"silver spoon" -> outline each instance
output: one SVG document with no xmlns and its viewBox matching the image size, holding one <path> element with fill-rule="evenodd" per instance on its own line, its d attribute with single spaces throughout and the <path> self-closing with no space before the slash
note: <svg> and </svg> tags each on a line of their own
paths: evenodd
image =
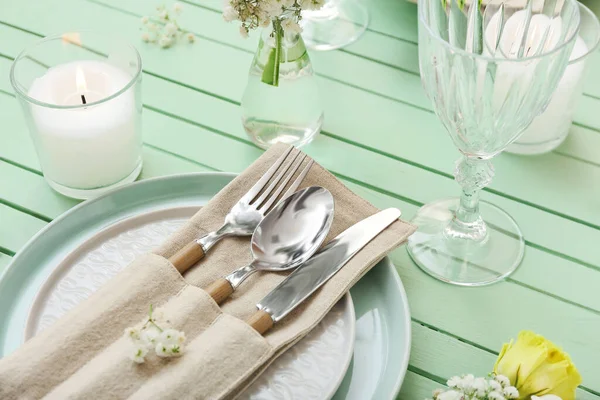
<svg viewBox="0 0 600 400">
<path fill-rule="evenodd" d="M 282 271 L 295 268 L 307 261 L 318 249 L 328 234 L 333 219 L 334 209 L 334 198 L 328 190 L 321 187 L 312 186 L 297 192 L 282 201 L 264 217 L 254 232 L 251 241 L 251 248 L 253 259 L 251 263 L 212 283 L 206 289 L 207 293 L 219 304 L 229 297 L 239 286 L 244 280 L 257 271 Z"/>
</svg>

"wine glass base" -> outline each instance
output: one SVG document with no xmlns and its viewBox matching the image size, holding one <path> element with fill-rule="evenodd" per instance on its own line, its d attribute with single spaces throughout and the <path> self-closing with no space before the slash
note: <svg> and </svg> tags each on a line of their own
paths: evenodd
<svg viewBox="0 0 600 400">
<path fill-rule="evenodd" d="M 418 226 L 418 230 L 409 238 L 407 248 L 412 259 L 424 272 L 444 282 L 464 286 L 482 286 L 498 282 L 514 272 L 521 262 L 524 254 L 524 240 L 520 230 L 516 223 L 506 212 L 488 202 L 480 202 L 481 215 L 486 222 L 488 234 L 484 240 L 479 242 L 448 237 L 444 231 L 454 216 L 459 203 L 459 198 L 448 198 L 433 202 L 421 207 L 411 222 Z"/>
<path fill-rule="evenodd" d="M 303 29 L 302 36 L 307 47 L 316 50 L 332 50 L 341 48 L 350 44 L 357 40 L 365 31 L 368 25 L 369 19 L 369 15 L 366 7 L 355 0 L 334 0 L 325 4 L 320 10 L 303 12 L 303 18 L 301 24 Z"/>
</svg>

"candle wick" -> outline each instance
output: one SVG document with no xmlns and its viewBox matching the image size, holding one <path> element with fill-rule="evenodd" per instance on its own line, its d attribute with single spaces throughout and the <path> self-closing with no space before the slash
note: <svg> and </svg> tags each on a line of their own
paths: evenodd
<svg viewBox="0 0 600 400">
<path fill-rule="evenodd" d="M 86 95 L 81 94 L 81 98 L 82 102 L 84 105 L 88 103 L 87 102 L 85 96 Z"/>
</svg>

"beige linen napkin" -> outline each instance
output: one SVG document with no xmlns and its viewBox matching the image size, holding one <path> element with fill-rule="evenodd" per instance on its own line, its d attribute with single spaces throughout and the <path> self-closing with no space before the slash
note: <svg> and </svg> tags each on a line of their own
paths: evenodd
<svg viewBox="0 0 600 400">
<path fill-rule="evenodd" d="M 403 242 L 414 231 L 414 227 L 400 220 L 394 223 L 361 251 L 323 287 L 263 337 L 243 321 L 256 311 L 255 304 L 288 274 L 267 272 L 254 274 L 220 308 L 201 288 L 251 260 L 248 238 L 227 238 L 217 244 L 201 262 L 192 268 L 182 277 L 166 259 L 184 245 L 200 235 L 218 228 L 231 207 L 251 187 L 287 147 L 280 145 L 272 148 L 218 194 L 185 225 L 152 254 L 140 257 L 89 298 L 14 353 L 0 361 L 0 399 L 198 399 L 234 398 L 283 352 L 309 332 L 350 287 L 386 254 Z M 144 364 L 138 365 L 128 359 L 129 341 L 122 336 L 125 327 L 142 324 L 150 304 L 169 318 L 169 326 L 186 332 L 187 339 L 183 356 L 174 360 L 149 356 Z M 354 194 L 323 168 L 315 164 L 300 187 L 319 185 L 330 190 L 335 200 L 335 216 L 327 241 L 354 224 L 379 210 Z"/>
</svg>

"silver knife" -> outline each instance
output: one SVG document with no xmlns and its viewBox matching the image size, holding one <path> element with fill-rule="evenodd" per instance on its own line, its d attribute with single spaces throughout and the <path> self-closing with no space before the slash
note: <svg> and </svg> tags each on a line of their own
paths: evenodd
<svg viewBox="0 0 600 400">
<path fill-rule="evenodd" d="M 261 334 L 267 331 L 313 293 L 337 272 L 360 250 L 381 232 L 399 218 L 401 214 L 400 210 L 393 208 L 389 208 L 359 222 L 347 229 L 331 241 L 321 250 L 305 263 L 298 268 L 261 300 L 257 305 L 258 311 L 246 321 Z"/>
</svg>

